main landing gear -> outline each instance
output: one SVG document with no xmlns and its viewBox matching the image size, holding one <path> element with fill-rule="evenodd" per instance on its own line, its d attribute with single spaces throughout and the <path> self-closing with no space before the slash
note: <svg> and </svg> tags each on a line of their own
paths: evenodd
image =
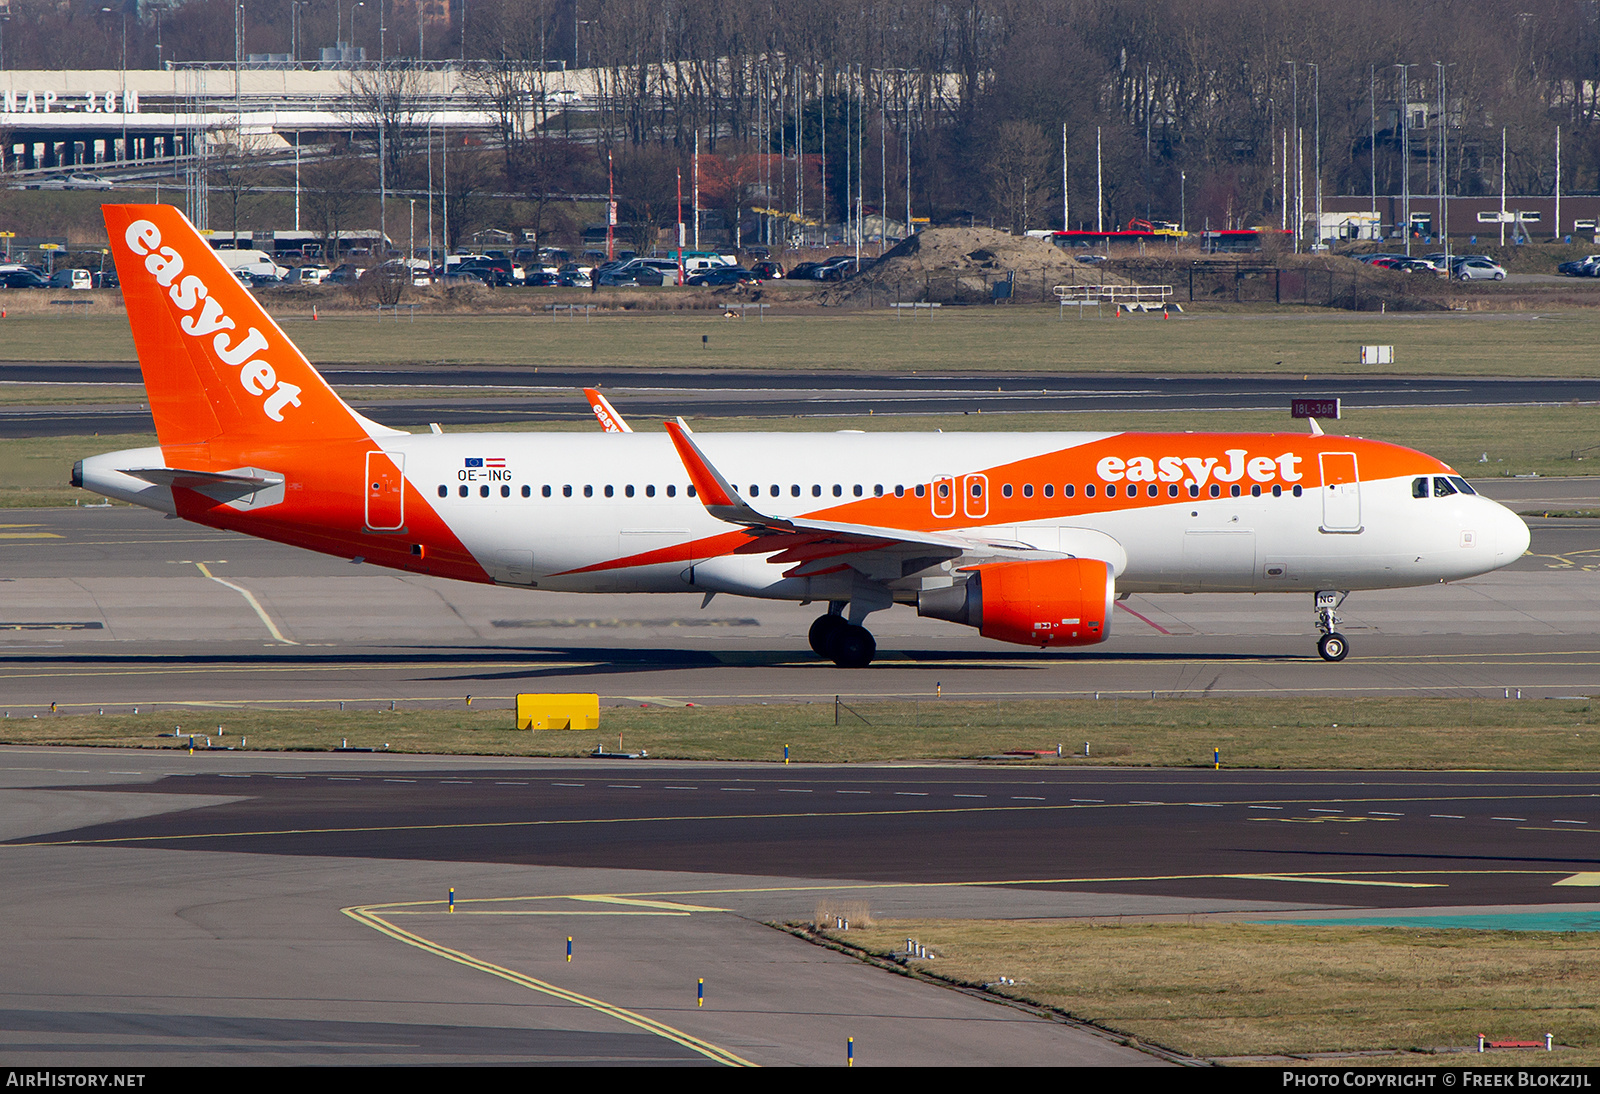
<svg viewBox="0 0 1600 1094">
<path fill-rule="evenodd" d="M 1315 606 L 1318 628 L 1321 633 L 1317 646 L 1319 654 L 1324 660 L 1332 662 L 1343 661 L 1349 650 L 1347 638 L 1336 630 L 1340 622 L 1337 610 L 1349 593 L 1344 591 L 1318 591 L 1315 595 Z"/>
<path fill-rule="evenodd" d="M 820 657 L 832 661 L 840 667 L 865 667 L 870 664 L 876 654 L 876 643 L 870 632 L 864 627 L 847 622 L 839 612 L 831 611 L 817 618 L 809 629 L 809 640 L 811 647 Z"/>
</svg>

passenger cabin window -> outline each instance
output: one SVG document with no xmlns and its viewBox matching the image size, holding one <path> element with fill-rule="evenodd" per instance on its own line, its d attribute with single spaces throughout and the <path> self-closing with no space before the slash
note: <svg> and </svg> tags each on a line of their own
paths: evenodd
<svg viewBox="0 0 1600 1094">
<path fill-rule="evenodd" d="M 1063 487 L 1063 496 L 1067 498 L 1071 498 L 1075 496 L 1076 489 L 1074 484 L 1065 484 Z"/>
<path fill-rule="evenodd" d="M 1034 487 L 1030 484 L 1025 484 L 1023 487 L 1023 494 L 1024 498 L 1032 498 L 1034 495 Z"/>
<path fill-rule="evenodd" d="M 791 496 L 795 498 L 801 497 L 802 493 L 801 485 L 795 484 L 791 486 Z"/>
<path fill-rule="evenodd" d="M 563 485 L 562 490 L 563 496 L 568 498 L 572 497 L 572 485 Z"/>
<path fill-rule="evenodd" d="M 1009 498 L 1013 496 L 1013 487 L 1010 483 L 1002 485 L 1002 497 Z"/>
<path fill-rule="evenodd" d="M 593 497 L 593 485 L 585 485 L 583 488 L 583 495 L 585 498 L 589 498 Z"/>
<path fill-rule="evenodd" d="M 459 488 L 459 496 L 463 498 L 467 497 L 469 494 L 469 487 L 462 485 Z"/>
<path fill-rule="evenodd" d="M 1054 484 L 1045 484 L 1043 488 L 1043 496 L 1046 498 L 1052 498 L 1054 495 Z"/>
<path fill-rule="evenodd" d="M 480 486 L 480 496 L 485 498 L 489 496 L 490 492 L 490 488 L 486 485 Z"/>
<path fill-rule="evenodd" d="M 676 486 L 671 484 L 670 484 L 665 487 L 666 496 L 670 498 L 676 496 Z"/>
<path fill-rule="evenodd" d="M 645 488 L 645 496 L 652 498 L 655 496 L 656 492 L 654 485 L 647 485 Z"/>
<path fill-rule="evenodd" d="M 926 496 L 926 486 L 923 484 L 917 484 L 914 489 L 914 495 L 918 498 L 922 498 Z"/>
<path fill-rule="evenodd" d="M 501 485 L 501 496 L 508 499 L 511 495 L 511 490 L 509 485 Z"/>
<path fill-rule="evenodd" d="M 614 490 L 612 485 L 608 484 L 604 486 L 604 496 L 609 498 L 614 496 Z"/>
<path fill-rule="evenodd" d="M 440 485 L 438 488 L 438 495 L 440 498 L 444 498 L 448 496 L 448 487 L 444 485 Z"/>
</svg>

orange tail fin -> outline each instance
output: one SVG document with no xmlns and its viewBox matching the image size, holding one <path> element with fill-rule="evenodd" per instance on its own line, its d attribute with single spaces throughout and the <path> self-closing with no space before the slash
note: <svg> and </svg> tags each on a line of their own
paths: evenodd
<svg viewBox="0 0 1600 1094">
<path fill-rule="evenodd" d="M 106 205 L 103 212 L 158 435 L 164 449 L 222 440 L 269 444 L 337 441 L 395 432 L 357 415 L 333 390 L 226 267 L 179 209 L 166 205 Z"/>
</svg>

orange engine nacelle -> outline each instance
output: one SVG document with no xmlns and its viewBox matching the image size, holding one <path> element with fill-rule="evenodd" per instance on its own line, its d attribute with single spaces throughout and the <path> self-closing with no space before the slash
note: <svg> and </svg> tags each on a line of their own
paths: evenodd
<svg viewBox="0 0 1600 1094">
<path fill-rule="evenodd" d="M 973 567 L 965 585 L 922 591 L 918 598 L 918 614 L 976 627 L 987 638 L 1039 647 L 1091 645 L 1108 638 L 1115 593 L 1112 566 L 1097 559 L 1059 559 L 1042 561 L 1000 562 Z"/>
</svg>

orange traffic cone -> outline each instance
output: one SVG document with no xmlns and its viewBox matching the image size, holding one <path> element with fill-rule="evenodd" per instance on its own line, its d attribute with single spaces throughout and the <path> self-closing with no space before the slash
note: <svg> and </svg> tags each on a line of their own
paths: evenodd
<svg viewBox="0 0 1600 1094">
<path fill-rule="evenodd" d="M 313 321 L 318 321 L 318 316 L 317 309 L 316 305 L 313 305 Z"/>
</svg>

